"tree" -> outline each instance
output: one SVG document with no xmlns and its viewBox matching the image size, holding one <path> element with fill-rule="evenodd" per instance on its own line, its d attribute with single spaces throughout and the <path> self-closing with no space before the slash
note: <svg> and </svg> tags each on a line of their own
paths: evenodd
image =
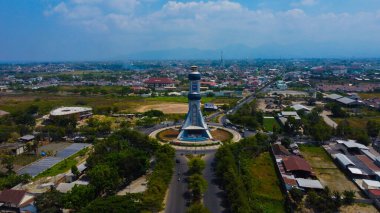
<svg viewBox="0 0 380 213">
<path fill-rule="evenodd" d="M 287 148 L 289 148 L 289 147 L 291 143 L 291 139 L 288 137 L 284 137 L 281 141 L 281 145 L 282 145 Z"/>
<path fill-rule="evenodd" d="M 38 212 L 47 213 L 59 213 L 61 212 L 61 208 L 63 208 L 63 194 L 60 192 L 54 189 L 51 190 L 40 195 L 36 197 L 35 201 L 35 205 L 38 211 Z"/>
<path fill-rule="evenodd" d="M 354 201 L 355 197 L 355 192 L 351 190 L 345 190 L 343 193 L 344 198 L 343 199 L 343 203 L 347 205 L 351 205 Z"/>
<path fill-rule="evenodd" d="M 192 204 L 187 210 L 187 213 L 211 213 L 205 206 L 200 203 L 196 203 Z"/>
<path fill-rule="evenodd" d="M 110 167 L 106 165 L 99 164 L 92 168 L 88 173 L 88 175 L 90 179 L 90 183 L 95 186 L 97 193 L 101 194 L 105 192 L 110 193 L 112 193 L 120 183 L 121 181 L 117 171 L 114 167 Z"/>
<path fill-rule="evenodd" d="M 203 193 L 206 191 L 207 187 L 207 182 L 203 177 L 201 174 L 194 174 L 189 177 L 188 185 L 189 189 L 191 189 L 192 190 L 193 198 L 195 201 L 199 201 L 201 198 Z"/>
<path fill-rule="evenodd" d="M 340 192 L 336 191 L 333 192 L 334 200 L 335 204 L 337 207 L 338 209 L 342 204 L 342 197 Z"/>
<path fill-rule="evenodd" d="M 192 174 L 201 174 L 203 170 L 205 167 L 205 163 L 202 159 L 195 157 L 196 158 L 192 158 L 189 162 L 188 164 L 189 166 L 189 172 Z"/>
<path fill-rule="evenodd" d="M 96 191 L 94 186 L 90 185 L 75 185 L 72 189 L 71 191 L 64 195 L 63 199 L 64 207 L 70 209 L 79 210 L 85 207 L 92 201 L 96 198 Z"/>
<path fill-rule="evenodd" d="M 14 173 L 13 168 L 14 170 L 14 165 L 13 165 L 15 157 L 10 155 L 4 155 L 6 156 L 2 156 L 2 160 L 1 162 L 7 170 L 8 175 L 9 174 Z"/>
<path fill-rule="evenodd" d="M 368 135 L 371 137 L 377 137 L 380 131 L 380 122 L 375 121 L 373 120 L 369 120 L 367 123 L 366 127 Z"/>
<path fill-rule="evenodd" d="M 86 207 L 81 210 L 81 212 L 86 213 L 104 212 L 115 213 L 123 212 L 134 213 L 138 213 L 143 212 L 143 207 L 140 201 L 139 200 L 138 195 L 130 194 L 123 196 L 117 196 L 101 197 L 96 199 L 90 203 Z"/>
<path fill-rule="evenodd" d="M 74 165 L 71 167 L 71 171 L 73 175 L 74 175 L 77 179 L 80 173 L 76 165 Z"/>
<path fill-rule="evenodd" d="M 331 111 L 334 117 L 347 117 L 347 113 L 342 109 L 340 105 L 334 103 L 331 108 Z"/>
<path fill-rule="evenodd" d="M 300 203 L 302 201 L 304 194 L 300 189 L 296 188 L 293 188 L 289 191 L 292 198 L 296 203 Z"/>
</svg>

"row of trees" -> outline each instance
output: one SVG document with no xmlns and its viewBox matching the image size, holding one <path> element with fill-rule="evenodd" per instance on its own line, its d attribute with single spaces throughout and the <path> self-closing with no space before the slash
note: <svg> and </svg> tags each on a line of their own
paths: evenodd
<svg viewBox="0 0 380 213">
<path fill-rule="evenodd" d="M 244 139 L 239 143 L 225 145 L 220 148 L 216 154 L 216 173 L 219 179 L 221 185 L 226 192 L 230 210 L 233 212 L 241 213 L 258 212 L 264 212 L 260 204 L 260 200 L 254 195 L 254 188 L 252 180 L 253 179 L 250 170 L 250 162 L 261 153 L 268 150 L 268 139 L 265 135 L 257 134 L 256 136 Z"/>
<path fill-rule="evenodd" d="M 332 191 L 326 186 L 325 189 L 318 191 L 310 190 L 306 193 L 297 188 L 293 188 L 289 191 L 290 197 L 290 204 L 292 209 L 296 209 L 300 210 L 304 206 L 313 209 L 317 212 L 324 212 L 329 213 L 338 212 L 339 208 L 344 205 L 351 205 L 354 201 L 355 195 L 355 191 L 346 190 L 341 193 L 337 191 Z M 306 196 L 306 199 L 303 198 Z"/>
<path fill-rule="evenodd" d="M 207 189 L 207 181 L 203 178 L 202 173 L 205 167 L 205 162 L 199 157 L 195 157 L 191 159 L 190 160 L 188 164 L 189 168 L 188 186 L 191 191 L 192 199 L 192 204 L 189 208 L 188 213 L 198 212 L 201 213 L 207 213 L 209 212 L 206 207 L 202 207 L 201 202 L 202 196 L 203 198 L 203 194 Z"/>
<path fill-rule="evenodd" d="M 91 183 L 86 186 L 75 186 L 68 194 L 63 194 L 55 190 L 52 190 L 37 197 L 36 202 L 37 209 L 42 212 L 59 212 L 63 208 L 71 209 L 82 212 L 122 212 L 127 210 L 129 212 L 140 212 L 144 211 L 157 212 L 162 209 L 162 203 L 166 190 L 171 178 L 174 165 L 174 151 L 169 145 L 162 146 L 157 142 L 138 132 L 127 129 L 123 129 L 112 134 L 105 140 L 96 142 L 94 146 L 94 151 L 90 156 L 87 161 L 89 169 L 86 174 Z M 148 178 L 148 189 L 144 193 L 122 196 L 116 196 L 115 193 L 135 179 L 146 172 L 149 166 L 149 160 L 153 155 L 155 158 L 155 163 L 153 171 Z"/>
<path fill-rule="evenodd" d="M 231 115 L 228 115 L 228 119 L 232 122 L 246 127 L 254 129 L 260 129 L 263 123 L 263 114 L 262 112 L 257 110 L 257 104 L 256 100 L 255 100 L 251 102 L 242 106 L 242 107 L 237 110 L 237 112 Z"/>
</svg>

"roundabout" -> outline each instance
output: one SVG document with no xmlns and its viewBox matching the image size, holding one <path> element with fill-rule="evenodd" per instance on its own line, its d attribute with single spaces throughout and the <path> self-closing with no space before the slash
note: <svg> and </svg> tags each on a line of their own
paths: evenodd
<svg viewBox="0 0 380 213">
<path fill-rule="evenodd" d="M 177 138 L 179 134 L 181 126 L 170 126 L 164 128 L 158 129 L 149 134 L 149 137 L 156 139 L 161 143 L 166 144 L 170 144 L 175 148 L 181 149 L 185 149 L 186 147 L 191 148 L 216 149 L 222 144 L 229 141 L 232 142 L 237 142 L 241 139 L 241 135 L 237 131 L 230 129 L 218 126 L 209 126 L 210 132 L 213 137 L 212 139 L 197 141 L 182 141 Z"/>
</svg>

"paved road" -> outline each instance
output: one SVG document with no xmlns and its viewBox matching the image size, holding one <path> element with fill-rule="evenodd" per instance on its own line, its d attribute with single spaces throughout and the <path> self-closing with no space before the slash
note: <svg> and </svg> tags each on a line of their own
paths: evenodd
<svg viewBox="0 0 380 213">
<path fill-rule="evenodd" d="M 227 211 L 223 206 L 223 199 L 225 195 L 224 191 L 220 189 L 216 182 L 216 177 L 214 173 L 213 164 L 215 157 L 216 149 L 215 151 L 207 154 L 204 158 L 206 165 L 206 167 L 204 171 L 203 170 L 203 175 L 206 180 L 208 184 L 208 186 L 207 190 L 204 194 L 204 199 L 203 201 L 205 205 L 211 212 L 212 213 L 218 213 L 227 212 Z"/>
<path fill-rule="evenodd" d="M 325 123 L 331 127 L 336 128 L 338 126 L 337 123 L 332 120 L 329 116 L 330 114 L 331 116 L 331 113 L 327 111 L 324 110 L 320 115 L 321 115 L 325 122 Z"/>
<path fill-rule="evenodd" d="M 185 173 L 188 171 L 187 160 L 185 156 L 187 154 L 205 154 L 204 159 L 206 163 L 206 167 L 203 173 L 205 178 L 208 183 L 208 188 L 204 195 L 204 202 L 207 208 L 213 213 L 221 213 L 225 211 L 222 205 L 223 192 L 216 184 L 215 180 L 214 172 L 212 168 L 212 163 L 214 160 L 216 149 L 212 150 L 206 149 L 199 149 L 195 150 L 176 150 L 176 157 L 180 162 L 176 164 L 172 179 L 170 184 L 167 198 L 165 206 L 165 213 L 185 213 L 186 211 L 188 200 L 187 188 L 188 188 L 187 184 L 185 180 L 187 176 Z M 180 177 L 180 181 L 178 181 L 178 177 Z"/>
<path fill-rule="evenodd" d="M 170 182 L 168 195 L 165 206 L 165 212 L 168 213 L 185 213 L 186 211 L 187 205 L 186 207 L 187 199 L 186 195 L 187 189 L 186 176 L 185 174 L 188 170 L 187 161 L 185 156 L 180 154 L 181 153 L 177 151 L 176 153 L 176 157 L 179 161 L 179 163 L 176 163 L 175 168 L 171 182 Z M 180 178 L 179 180 L 177 179 Z"/>
</svg>

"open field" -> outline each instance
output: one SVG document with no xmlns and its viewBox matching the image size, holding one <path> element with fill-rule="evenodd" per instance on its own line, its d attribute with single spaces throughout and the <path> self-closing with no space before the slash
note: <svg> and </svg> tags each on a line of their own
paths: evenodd
<svg viewBox="0 0 380 213">
<path fill-rule="evenodd" d="M 253 184 L 255 195 L 259 201 L 259 202 L 262 206 L 266 211 L 264 212 L 284 212 L 284 199 L 282 193 L 280 189 L 280 184 L 276 174 L 274 166 L 271 158 L 268 152 L 265 152 L 253 160 L 251 167 L 251 173 L 253 177 Z"/>
<path fill-rule="evenodd" d="M 45 114 L 54 108 L 61 106 L 86 105 L 96 108 L 109 107 L 116 107 L 120 110 L 126 112 L 136 112 L 137 109 L 142 106 L 157 106 L 163 109 L 166 107 L 159 104 L 183 104 L 175 106 L 182 106 L 178 113 L 186 113 L 185 106 L 187 107 L 188 98 L 183 96 L 179 97 L 158 97 L 144 98 L 137 96 L 119 97 L 110 95 L 88 96 L 72 95 L 68 96 L 55 94 L 37 93 L 33 93 L 31 94 L 0 96 L 0 109 L 11 113 L 19 110 L 23 110 L 32 105 L 37 105 L 39 108 L 41 113 Z M 205 97 L 201 101 L 202 103 L 211 102 L 220 104 L 233 102 L 237 100 L 233 98 Z"/>
<path fill-rule="evenodd" d="M 380 122 L 380 117 L 365 117 L 361 118 L 357 117 L 348 117 L 350 118 L 346 118 L 346 119 L 349 123 L 351 127 L 361 129 L 365 129 L 368 121 L 370 120 L 374 120 Z M 340 121 L 345 120 L 341 118 L 334 118 L 335 122 L 339 124 Z"/>
<path fill-rule="evenodd" d="M 337 167 L 322 147 L 306 146 L 300 146 L 300 150 L 302 154 L 309 163 L 316 174 L 318 178 L 324 186 L 328 186 L 331 190 L 336 191 L 342 192 L 345 190 L 352 190 L 356 192 L 356 198 L 362 197 L 359 190 L 353 182 L 347 178 L 343 172 Z"/>
<path fill-rule="evenodd" d="M 359 98 L 365 99 L 376 98 L 380 98 L 380 93 L 376 92 L 378 93 L 359 93 L 357 94 L 361 97 Z"/>
<path fill-rule="evenodd" d="M 276 126 L 277 128 L 281 128 L 280 127 L 278 123 L 274 117 L 264 117 L 263 124 L 264 129 L 267 131 L 273 131 L 273 126 Z"/>
<path fill-rule="evenodd" d="M 353 204 L 353 205 L 341 207 L 340 210 L 341 213 L 377 213 L 378 211 L 373 205 L 365 204 Z"/>
<path fill-rule="evenodd" d="M 162 104 L 144 105 L 140 106 L 135 110 L 138 112 L 145 112 L 153 109 L 154 110 L 159 110 L 166 114 L 183 114 L 188 112 L 188 104 L 186 103 L 160 103 Z"/>
</svg>

